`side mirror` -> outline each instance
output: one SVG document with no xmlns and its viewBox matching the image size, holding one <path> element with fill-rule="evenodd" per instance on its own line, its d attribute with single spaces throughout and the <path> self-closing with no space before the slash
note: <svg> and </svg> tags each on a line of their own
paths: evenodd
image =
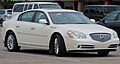
<svg viewBox="0 0 120 64">
<path fill-rule="evenodd" d="M 45 19 L 41 19 L 40 18 L 39 23 L 44 24 L 48 24 L 47 20 Z"/>
<path fill-rule="evenodd" d="M 106 21 L 104 19 L 100 19 L 99 21 L 104 23 Z"/>
<path fill-rule="evenodd" d="M 104 19 L 100 19 L 100 20 L 96 22 L 96 24 L 105 25 L 105 23 Z"/>
<path fill-rule="evenodd" d="M 90 22 L 91 20 L 94 24 L 96 22 L 95 19 L 90 19 Z"/>
</svg>

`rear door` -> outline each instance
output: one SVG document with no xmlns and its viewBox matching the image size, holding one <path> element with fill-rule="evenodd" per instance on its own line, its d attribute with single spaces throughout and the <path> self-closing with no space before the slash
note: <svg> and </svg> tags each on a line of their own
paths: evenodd
<svg viewBox="0 0 120 64">
<path fill-rule="evenodd" d="M 17 23 L 15 27 L 16 27 L 16 31 L 18 36 L 18 38 L 20 42 L 20 43 L 29 44 L 34 41 L 31 40 L 33 40 L 31 32 L 31 29 L 34 29 L 32 28 L 31 27 L 33 22 L 33 18 L 35 14 L 35 11 L 29 11 L 31 12 L 26 12 L 22 14 L 18 17 L 18 19 Z"/>
</svg>

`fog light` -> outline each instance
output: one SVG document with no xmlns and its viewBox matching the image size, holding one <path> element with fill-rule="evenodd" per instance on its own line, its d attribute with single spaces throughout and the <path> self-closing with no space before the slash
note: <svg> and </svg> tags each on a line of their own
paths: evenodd
<svg viewBox="0 0 120 64">
<path fill-rule="evenodd" d="M 77 48 L 80 48 L 80 45 L 78 45 Z"/>
</svg>

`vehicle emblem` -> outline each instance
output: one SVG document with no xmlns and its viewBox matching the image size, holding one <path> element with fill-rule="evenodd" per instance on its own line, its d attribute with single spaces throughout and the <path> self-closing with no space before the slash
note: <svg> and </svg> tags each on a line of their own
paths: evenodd
<svg viewBox="0 0 120 64">
<path fill-rule="evenodd" d="M 100 37 L 99 35 L 100 39 L 104 39 L 104 35 L 100 35 Z"/>
</svg>

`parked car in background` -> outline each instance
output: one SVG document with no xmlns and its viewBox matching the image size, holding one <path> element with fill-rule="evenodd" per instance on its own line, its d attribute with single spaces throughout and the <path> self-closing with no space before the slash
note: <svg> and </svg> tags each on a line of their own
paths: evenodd
<svg viewBox="0 0 120 64">
<path fill-rule="evenodd" d="M 13 7 L 12 16 L 13 17 L 20 13 L 21 12 L 26 11 L 24 10 L 35 9 L 61 9 L 61 8 L 58 3 L 48 2 L 25 2 L 21 3 L 15 3 Z"/>
<path fill-rule="evenodd" d="M 108 14 L 114 11 L 120 10 L 120 6 L 118 5 L 86 5 L 84 8 L 84 14 L 91 19 L 95 19 L 97 21 L 101 19 L 107 15 Z"/>
<path fill-rule="evenodd" d="M 2 22 L 7 20 L 11 19 L 12 11 L 12 9 L 0 9 L 0 24 L 2 24 Z"/>
<path fill-rule="evenodd" d="M 119 39 L 116 32 L 113 30 L 100 25 L 94 24 L 89 20 L 86 16 L 79 12 L 71 10 L 57 9 L 46 10 L 44 9 L 38 9 L 36 10 L 30 10 L 23 12 L 10 20 L 3 22 L 2 34 L 2 39 L 4 43 L 8 50 L 12 52 L 21 50 L 20 49 L 20 46 L 26 45 L 31 46 L 35 46 L 42 47 L 45 49 L 49 49 L 49 52 L 54 54 L 58 56 L 61 56 L 67 53 L 68 52 L 73 52 L 88 51 L 92 52 L 92 51 L 96 52 L 101 56 L 106 56 L 108 55 L 110 51 L 116 51 L 118 48 L 119 43 Z"/>
<path fill-rule="evenodd" d="M 120 39 L 120 11 L 116 11 L 114 12 L 113 12 L 109 14 L 105 17 L 102 19 L 101 19 L 97 22 L 96 23 L 107 27 L 112 29 L 116 31 Z"/>
</svg>

